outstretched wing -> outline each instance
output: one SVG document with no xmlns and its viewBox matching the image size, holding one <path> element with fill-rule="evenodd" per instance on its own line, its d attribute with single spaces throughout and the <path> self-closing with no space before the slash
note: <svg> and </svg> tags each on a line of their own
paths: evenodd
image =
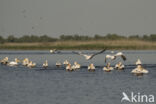
<svg viewBox="0 0 156 104">
<path fill-rule="evenodd" d="M 112 56 L 110 55 L 106 55 L 105 58 L 105 64 L 107 61 L 107 59 L 112 59 Z"/>
<path fill-rule="evenodd" d="M 121 55 L 121 56 L 124 61 L 126 61 L 126 57 L 123 55 Z"/>
<path fill-rule="evenodd" d="M 118 52 L 115 56 L 121 56 L 121 57 L 125 62 L 126 58 L 122 52 Z"/>
<path fill-rule="evenodd" d="M 105 56 L 105 64 L 107 62 L 107 58 Z"/>
<path fill-rule="evenodd" d="M 101 51 L 93 54 L 90 59 L 94 57 L 94 56 L 102 53 L 106 51 L 106 49 L 104 49 Z"/>
<path fill-rule="evenodd" d="M 83 56 L 86 54 L 82 54 L 82 52 L 71 51 L 73 52 L 71 53 L 77 54 Z"/>
</svg>

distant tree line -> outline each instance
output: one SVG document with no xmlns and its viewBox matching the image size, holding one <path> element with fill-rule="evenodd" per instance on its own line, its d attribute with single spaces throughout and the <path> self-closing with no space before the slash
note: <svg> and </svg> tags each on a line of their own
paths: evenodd
<svg viewBox="0 0 156 104">
<path fill-rule="evenodd" d="M 156 34 L 145 35 L 141 36 L 137 35 L 126 36 L 122 36 L 117 34 L 108 34 L 104 36 L 96 34 L 92 37 L 90 36 L 86 36 L 75 34 L 73 35 L 62 35 L 58 38 L 51 37 L 46 35 L 39 36 L 31 35 L 25 35 L 21 37 L 16 37 L 13 35 L 8 36 L 7 38 L 2 38 L 4 37 L 0 36 L 0 43 L 10 42 L 14 43 L 12 42 L 16 43 L 33 42 L 48 42 L 63 41 L 73 40 L 77 41 L 81 41 L 96 40 L 120 40 L 124 39 L 135 40 L 153 41 L 156 41 Z"/>
</svg>

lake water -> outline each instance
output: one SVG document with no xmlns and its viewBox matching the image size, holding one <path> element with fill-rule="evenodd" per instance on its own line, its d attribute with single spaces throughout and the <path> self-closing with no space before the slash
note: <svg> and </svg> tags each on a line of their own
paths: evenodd
<svg viewBox="0 0 156 104">
<path fill-rule="evenodd" d="M 78 55 L 72 54 L 72 51 L 63 51 L 59 54 L 50 54 L 49 51 L 0 51 L 0 59 L 5 58 L 3 57 L 8 56 L 10 60 L 14 60 L 15 56 L 21 60 L 27 57 L 31 60 L 37 63 L 37 67 L 30 69 L 20 65 L 16 67 L 12 67 L 0 65 L 0 104 L 121 104 L 122 92 L 126 92 L 129 96 L 131 92 L 150 95 L 151 94 L 156 96 L 156 51 L 123 51 L 127 58 L 127 62 L 122 62 L 126 65 L 126 69 L 123 71 L 119 71 L 115 70 L 109 73 L 103 72 L 102 69 L 105 65 L 104 60 L 105 55 L 110 53 L 110 51 L 106 51 L 105 53 L 95 56 L 91 61 L 86 61 L 83 57 Z M 62 62 L 66 59 L 69 60 L 73 64 L 74 61 L 76 61 L 82 65 L 82 68 L 78 71 L 70 72 L 66 72 L 64 66 L 60 67 L 61 68 L 56 68 L 55 63 L 58 61 Z M 132 69 L 136 68 L 135 63 L 138 58 L 140 58 L 145 69 L 149 70 L 149 74 L 139 77 L 135 76 L 130 73 Z M 88 72 L 87 67 L 90 63 L 94 63 L 96 67 L 96 72 Z M 42 68 L 42 63 L 47 59 L 50 66 L 46 70 Z M 96 51 L 82 51 L 85 53 L 93 53 Z M 118 61 L 120 61 L 120 57 L 116 61 L 112 62 L 112 66 Z M 127 102 L 123 102 L 123 104 L 131 104 Z M 140 104 L 146 104 L 145 102 Z"/>
</svg>

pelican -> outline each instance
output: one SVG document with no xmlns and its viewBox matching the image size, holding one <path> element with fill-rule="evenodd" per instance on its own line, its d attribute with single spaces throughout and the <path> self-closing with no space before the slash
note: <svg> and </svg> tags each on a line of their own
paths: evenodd
<svg viewBox="0 0 156 104">
<path fill-rule="evenodd" d="M 27 66 L 29 64 L 29 60 L 30 59 L 26 58 L 22 61 L 22 65 Z"/>
<path fill-rule="evenodd" d="M 8 66 L 17 66 L 20 61 L 20 59 L 19 61 L 16 57 L 15 60 L 16 61 L 12 61 L 8 63 Z"/>
<path fill-rule="evenodd" d="M 133 69 L 131 73 L 132 73 L 138 76 L 141 75 L 149 73 L 149 71 L 145 69 L 140 65 L 137 65 L 137 68 Z"/>
<path fill-rule="evenodd" d="M 56 66 L 59 67 L 61 66 L 61 63 L 60 62 L 56 62 Z"/>
<path fill-rule="evenodd" d="M 1 60 L 1 64 L 7 65 L 8 63 L 8 57 L 5 57 L 5 58 Z"/>
<path fill-rule="evenodd" d="M 36 66 L 36 63 L 34 63 L 31 61 L 30 61 L 27 66 L 27 67 L 32 68 Z"/>
<path fill-rule="evenodd" d="M 82 68 L 81 67 L 81 65 L 76 62 L 74 62 L 75 67 L 76 65 L 76 69 Z"/>
<path fill-rule="evenodd" d="M 124 70 L 124 68 L 125 66 L 120 62 L 116 64 L 115 67 L 116 69 L 120 70 Z"/>
<path fill-rule="evenodd" d="M 45 68 L 49 67 L 48 66 L 48 61 L 46 60 L 43 64 L 42 66 Z"/>
<path fill-rule="evenodd" d="M 138 76 L 141 75 L 149 73 L 149 71 L 143 68 L 141 64 L 141 62 L 138 58 L 139 61 L 135 62 L 137 63 L 137 67 L 130 72 Z"/>
<path fill-rule="evenodd" d="M 104 71 L 109 72 L 113 70 L 113 67 L 110 67 L 110 63 L 107 63 L 106 67 L 103 68 Z"/>
<path fill-rule="evenodd" d="M 136 65 L 141 65 L 142 63 L 140 59 L 138 59 L 136 63 Z"/>
<path fill-rule="evenodd" d="M 85 57 L 86 60 L 90 60 L 91 59 L 95 56 L 104 52 L 105 51 L 107 50 L 105 49 L 101 51 L 90 55 L 82 54 L 82 52 L 72 52 L 74 53 Z"/>
<path fill-rule="evenodd" d="M 59 53 L 61 52 L 56 49 L 52 49 L 51 48 L 50 53 L 54 54 L 55 53 Z"/>
<path fill-rule="evenodd" d="M 125 62 L 126 58 L 122 52 L 119 52 L 114 55 L 106 55 L 105 58 L 105 63 L 107 59 L 115 60 L 116 58 L 116 57 L 120 56 Z"/>
<path fill-rule="evenodd" d="M 64 65 L 68 65 L 69 63 L 68 59 L 67 61 L 66 59 L 63 63 Z"/>
<path fill-rule="evenodd" d="M 95 67 L 94 64 L 90 64 L 88 67 L 88 71 L 95 71 Z"/>
<path fill-rule="evenodd" d="M 66 71 L 73 71 L 71 64 L 69 63 L 66 67 Z"/>
<path fill-rule="evenodd" d="M 73 70 L 80 69 L 81 65 L 76 62 L 74 62 L 74 65 L 72 67 Z"/>
</svg>

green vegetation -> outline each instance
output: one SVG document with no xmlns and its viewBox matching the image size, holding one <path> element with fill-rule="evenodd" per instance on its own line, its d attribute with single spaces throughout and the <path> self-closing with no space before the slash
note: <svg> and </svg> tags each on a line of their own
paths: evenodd
<svg viewBox="0 0 156 104">
<path fill-rule="evenodd" d="M 6 38 L 2 38 L 4 37 L 0 36 L 0 49 L 15 49 L 13 50 L 20 49 L 26 50 L 32 49 L 30 50 L 45 49 L 50 49 L 52 48 L 61 49 L 102 49 L 107 47 L 109 49 L 133 49 L 137 50 L 146 49 L 156 49 L 156 34 L 146 35 L 141 36 L 137 35 L 130 36 L 128 37 L 122 36 L 115 34 L 108 34 L 104 36 L 103 36 L 96 34 L 96 35 L 92 37 L 86 36 L 81 36 L 76 34 L 74 35 L 62 35 L 58 38 L 56 38 L 50 37 L 46 35 L 40 36 L 30 35 L 32 36 L 27 35 L 20 37 L 15 37 L 12 35 L 11 35 Z"/>
</svg>

